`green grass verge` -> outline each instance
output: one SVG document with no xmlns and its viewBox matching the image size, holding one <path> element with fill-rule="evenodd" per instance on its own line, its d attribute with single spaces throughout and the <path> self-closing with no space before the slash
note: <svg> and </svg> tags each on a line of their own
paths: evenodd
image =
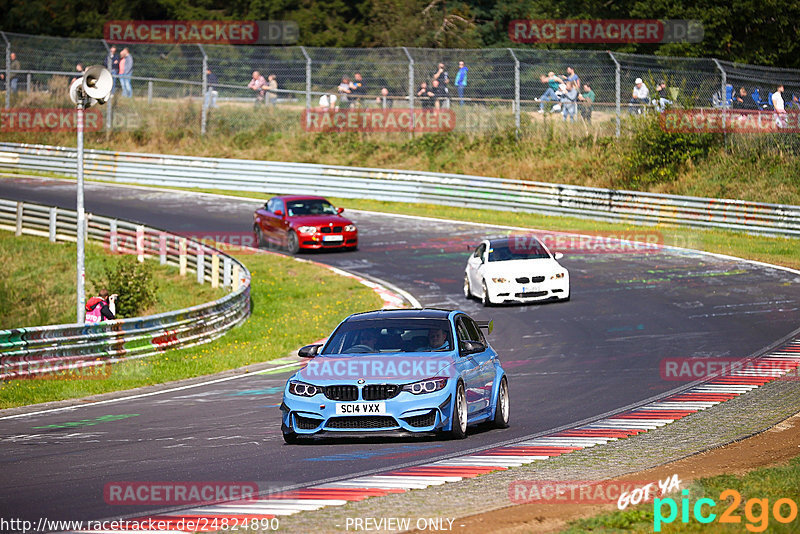
<svg viewBox="0 0 800 534">
<path fill-rule="evenodd" d="M 706 533 L 751 532 L 797 533 L 798 518 L 786 524 L 777 521 L 774 515 L 774 506 L 779 499 L 788 499 L 793 502 L 795 513 L 800 499 L 800 457 L 796 457 L 787 464 L 775 467 L 758 469 L 741 476 L 725 475 L 699 479 L 688 487 L 688 497 L 676 492 L 668 497 L 675 500 L 676 518 L 670 523 L 662 523 L 660 533 L 690 532 Z M 571 522 L 562 532 L 570 534 L 586 533 L 654 532 L 655 503 L 649 503 L 634 507 Z M 714 521 L 706 524 L 698 522 L 694 515 L 695 505 L 702 498 L 712 499 L 716 505 L 704 504 L 701 510 L 703 515 L 716 514 Z M 735 489 L 741 497 L 740 503 L 734 507 L 734 497 L 720 498 L 722 491 Z M 740 522 L 725 524 L 720 522 L 721 515 L 729 508 L 731 518 Z M 790 504 L 781 504 L 780 513 L 783 517 L 790 517 Z M 687 522 L 682 521 L 683 498 L 688 499 L 687 509 L 688 513 Z M 664 519 L 670 515 L 669 504 L 662 504 L 659 508 Z M 764 500 L 765 507 L 750 500 Z"/>
<path fill-rule="evenodd" d="M 12 232 L 0 230 L 0 290 L 0 329 L 57 324 L 74 323 L 76 319 L 76 260 L 77 248 L 75 243 L 50 243 L 46 238 L 26 235 L 16 237 Z M 181 277 L 176 268 L 150 262 L 157 287 L 156 302 L 144 310 L 140 315 L 149 315 L 192 306 L 215 300 L 225 295 L 225 289 L 212 289 L 209 284 L 199 285 L 193 277 Z M 105 263 L 111 265 L 121 256 L 109 253 L 101 246 L 89 243 L 85 249 L 86 292 L 88 298 L 95 295 L 101 289 Z"/>
<path fill-rule="evenodd" d="M 252 276 L 252 315 L 243 325 L 228 332 L 224 337 L 207 344 L 112 365 L 109 378 L 76 380 L 17 380 L 0 383 L 0 409 L 128 389 L 186 378 L 206 375 L 284 356 L 301 345 L 313 342 L 327 335 L 346 315 L 382 307 L 382 301 L 372 290 L 353 279 L 340 276 L 320 266 L 275 255 L 236 255 L 248 267 Z"/>
</svg>

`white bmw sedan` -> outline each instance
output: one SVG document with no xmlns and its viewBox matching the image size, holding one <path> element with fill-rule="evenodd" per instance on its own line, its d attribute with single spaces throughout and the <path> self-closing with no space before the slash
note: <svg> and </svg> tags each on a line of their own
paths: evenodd
<svg viewBox="0 0 800 534">
<path fill-rule="evenodd" d="M 542 242 L 532 235 L 483 240 L 477 247 L 467 261 L 464 282 L 464 295 L 468 298 L 477 297 L 485 306 L 508 302 L 529 302 L 551 300 L 570 300 L 569 272 L 556 261 L 564 256 L 560 253 L 552 254 Z"/>
</svg>

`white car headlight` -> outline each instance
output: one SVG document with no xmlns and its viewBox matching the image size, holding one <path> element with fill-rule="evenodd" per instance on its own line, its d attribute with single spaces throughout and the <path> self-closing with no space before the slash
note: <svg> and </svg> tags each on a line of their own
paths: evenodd
<svg viewBox="0 0 800 534">
<path fill-rule="evenodd" d="M 506 283 L 508 280 L 506 278 L 502 277 L 491 277 L 492 281 L 496 283 Z"/>
<path fill-rule="evenodd" d="M 302 226 L 298 227 L 298 232 L 304 234 L 314 234 L 317 230 L 318 229 L 314 226 Z"/>
<path fill-rule="evenodd" d="M 550 277 L 551 281 L 553 279 L 559 279 L 564 277 L 566 273 L 564 272 L 560 272 L 556 274 L 555 274 Z"/>
<path fill-rule="evenodd" d="M 356 230 L 356 226 L 352 224 L 345 226 L 344 231 L 347 232 L 355 232 Z"/>
<path fill-rule="evenodd" d="M 289 392 L 295 395 L 306 397 L 312 397 L 317 394 L 322 392 L 322 388 L 313 385 L 298 381 L 289 381 Z"/>
<path fill-rule="evenodd" d="M 424 380 L 409 384 L 404 385 L 402 389 L 416 395 L 435 392 L 442 389 L 446 386 L 448 378 L 444 377 L 435 377 L 433 378 Z"/>
</svg>

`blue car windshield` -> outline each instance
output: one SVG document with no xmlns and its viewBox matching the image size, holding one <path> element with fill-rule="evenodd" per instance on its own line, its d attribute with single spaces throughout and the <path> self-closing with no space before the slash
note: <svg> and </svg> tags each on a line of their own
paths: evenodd
<svg viewBox="0 0 800 534">
<path fill-rule="evenodd" d="M 491 262 L 515 260 L 534 259 L 549 258 L 550 256 L 540 243 L 528 243 L 524 246 L 515 247 L 511 247 L 507 244 L 493 244 L 489 250 L 488 261 Z"/>
<path fill-rule="evenodd" d="M 291 217 L 294 216 L 319 215 L 338 215 L 335 207 L 325 200 L 321 199 L 306 199 L 302 200 L 287 201 L 287 215 Z"/>
<path fill-rule="evenodd" d="M 325 346 L 322 354 L 369 354 L 423 352 L 440 352 L 452 350 L 453 344 L 450 323 L 447 319 L 411 318 L 403 319 L 356 320 L 344 323 L 339 326 Z"/>
</svg>

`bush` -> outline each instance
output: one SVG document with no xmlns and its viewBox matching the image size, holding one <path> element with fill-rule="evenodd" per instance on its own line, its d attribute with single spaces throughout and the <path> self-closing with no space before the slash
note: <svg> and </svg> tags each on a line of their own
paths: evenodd
<svg viewBox="0 0 800 534">
<path fill-rule="evenodd" d="M 629 159 L 629 186 L 638 186 L 672 182 L 676 179 L 682 166 L 690 161 L 695 163 L 705 158 L 713 148 L 719 145 L 721 137 L 719 134 L 675 133 L 665 131 L 661 126 L 658 116 L 635 118 L 638 123 L 635 127 L 631 146 L 632 152 Z"/>
<path fill-rule="evenodd" d="M 142 311 L 153 305 L 156 300 L 157 286 L 153 277 L 152 266 L 148 263 L 139 263 L 134 256 L 125 256 L 115 261 L 111 260 L 104 262 L 104 282 L 103 287 L 107 288 L 110 294 L 118 294 L 116 308 L 117 318 L 134 317 L 140 315 Z"/>
</svg>

